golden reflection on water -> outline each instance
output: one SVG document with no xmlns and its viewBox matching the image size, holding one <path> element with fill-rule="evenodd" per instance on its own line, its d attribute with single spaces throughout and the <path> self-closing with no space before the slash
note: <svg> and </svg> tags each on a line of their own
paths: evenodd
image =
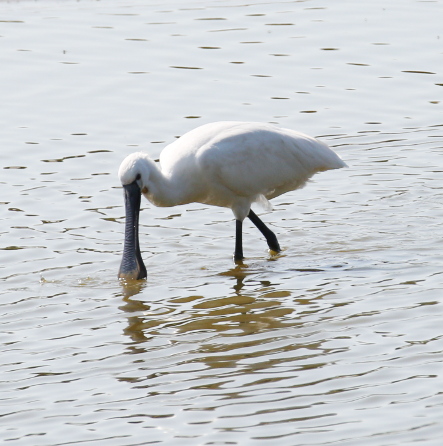
<svg viewBox="0 0 443 446">
<path fill-rule="evenodd" d="M 283 359 L 271 359 L 274 354 L 300 349 L 316 349 L 316 346 L 287 342 L 275 351 L 266 345 L 280 329 L 289 328 L 295 329 L 303 322 L 292 320 L 289 316 L 297 310 L 282 303 L 293 293 L 285 290 L 276 290 L 265 280 L 252 292 L 241 292 L 245 287 L 245 280 L 249 274 L 246 268 L 237 266 L 221 274 L 234 277 L 233 294 L 209 299 L 202 295 L 191 295 L 172 298 L 162 306 L 161 310 L 154 311 L 151 305 L 135 298 L 146 286 L 144 282 L 124 284 L 124 305 L 119 308 L 127 313 L 127 326 L 123 331 L 136 345 L 131 345 L 126 352 L 131 353 L 149 352 L 145 350 L 143 344 L 149 349 L 149 340 L 167 330 L 173 330 L 174 342 L 187 343 L 183 335 L 201 333 L 201 341 L 195 344 L 191 361 L 203 363 L 209 368 L 226 368 L 233 367 L 246 358 L 261 358 L 258 364 L 249 366 L 248 369 L 268 368 Z M 226 344 L 223 337 L 230 338 Z M 263 337 L 260 333 L 270 333 Z M 303 306 L 303 299 L 298 303 Z"/>
<path fill-rule="evenodd" d="M 120 307 L 125 312 L 144 312 L 143 316 L 129 317 L 130 324 L 125 332 L 135 339 L 143 338 L 141 332 L 154 327 L 166 324 L 174 327 L 181 333 L 213 330 L 217 332 L 231 331 L 234 329 L 241 330 L 241 335 L 253 334 L 263 330 L 270 330 L 286 326 L 278 319 L 291 313 L 295 310 L 288 308 L 276 308 L 282 304 L 277 300 L 273 300 L 264 302 L 251 296 L 239 295 L 207 301 L 204 296 L 196 296 L 192 295 L 187 298 L 181 298 L 175 301 L 185 303 L 194 302 L 192 314 L 189 318 L 176 322 L 169 322 L 163 316 L 168 313 L 164 313 L 160 316 L 153 314 L 149 314 L 150 306 L 144 302 L 124 297 L 126 304 Z M 256 310 L 261 310 L 260 314 Z"/>
<path fill-rule="evenodd" d="M 145 283 L 128 283 L 123 300 L 125 304 L 119 308 L 127 314 L 127 326 L 123 333 L 132 340 L 125 353 L 142 354 L 148 358 L 158 355 L 158 345 L 152 342 L 156 337 L 163 347 L 163 375 L 175 374 L 175 368 L 194 370 L 197 364 L 204 367 L 197 373 L 191 373 L 188 379 L 198 387 L 221 391 L 226 381 L 225 373 L 244 376 L 248 383 L 242 391 L 236 392 L 229 391 L 223 392 L 224 398 L 233 399 L 241 398 L 240 393 L 247 391 L 248 386 L 271 385 L 288 379 L 290 375 L 255 376 L 256 373 L 272 373 L 280 367 L 290 367 L 293 372 L 323 368 L 327 362 L 327 355 L 340 350 L 323 344 L 328 342 L 322 335 L 311 337 L 315 330 L 305 327 L 304 315 L 309 316 L 313 309 L 304 311 L 304 307 L 312 307 L 312 302 L 322 298 L 317 296 L 313 299 L 293 296 L 293 291 L 279 289 L 267 281 L 262 281 L 252 290 L 247 291 L 246 280 L 250 274 L 249 269 L 236 267 L 221 274 L 235 279 L 231 295 L 210 298 L 193 294 L 169 299 L 160 309 L 154 311 L 154 306 L 135 297 L 144 290 Z M 151 368 L 150 360 L 146 358 L 145 366 L 132 377 L 126 376 L 122 379 L 136 384 L 139 389 L 142 381 L 147 388 L 157 385 L 158 373 L 148 373 Z M 214 381 L 209 384 L 204 383 L 210 376 Z M 288 306 L 288 302 L 295 302 L 294 306 Z M 180 353 L 171 353 L 175 348 Z M 152 370 L 157 370 L 154 364 Z"/>
</svg>

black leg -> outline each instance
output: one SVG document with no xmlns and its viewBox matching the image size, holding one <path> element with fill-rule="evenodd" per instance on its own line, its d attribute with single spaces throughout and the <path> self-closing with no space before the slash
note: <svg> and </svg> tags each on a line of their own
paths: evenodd
<svg viewBox="0 0 443 446">
<path fill-rule="evenodd" d="M 266 239 L 268 245 L 271 250 L 276 252 L 280 252 L 281 250 L 276 236 L 263 222 L 251 209 L 248 215 L 248 217 L 264 236 Z"/>
<path fill-rule="evenodd" d="M 236 220 L 236 233 L 235 246 L 234 259 L 235 261 L 239 261 L 243 260 L 243 256 L 242 235 L 242 224 L 243 222 L 239 220 Z"/>
</svg>

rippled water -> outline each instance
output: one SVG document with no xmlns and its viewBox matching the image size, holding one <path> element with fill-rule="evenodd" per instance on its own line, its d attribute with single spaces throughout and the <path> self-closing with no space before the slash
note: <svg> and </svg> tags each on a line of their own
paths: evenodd
<svg viewBox="0 0 443 446">
<path fill-rule="evenodd" d="M 442 351 L 442 254 L 443 45 L 441 1 L 304 2 L 160 1 L 0 2 L 1 186 L 0 290 L 2 354 L 0 404 L 2 441 L 12 445 L 104 444 L 109 445 L 173 444 L 187 445 L 268 444 L 291 445 L 439 445 L 443 434 Z M 245 267 L 233 265 L 234 225 L 231 211 L 199 205 L 156 209 L 146 202 L 141 216 L 141 239 L 148 281 L 125 286 L 116 279 L 122 248 L 125 210 L 116 172 L 126 153 L 143 149 L 156 158 L 165 144 L 199 124 L 224 119 L 269 121 L 317 136 L 336 150 L 351 168 L 319 174 L 305 189 L 274 199 L 274 211 L 262 217 L 276 231 L 284 252 L 271 258 L 255 228 L 245 223 Z"/>
</svg>

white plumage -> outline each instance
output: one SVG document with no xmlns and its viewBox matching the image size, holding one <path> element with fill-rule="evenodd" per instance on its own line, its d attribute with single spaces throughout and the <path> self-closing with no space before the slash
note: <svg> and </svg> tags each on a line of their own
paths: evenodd
<svg viewBox="0 0 443 446">
<path fill-rule="evenodd" d="M 252 202 L 258 202 L 270 209 L 269 200 L 286 192 L 303 187 L 311 176 L 318 172 L 345 167 L 345 163 L 324 143 L 301 133 L 267 124 L 243 122 L 216 122 L 199 127 L 187 133 L 168 146 L 160 154 L 160 166 L 142 152 L 130 154 L 122 163 L 119 170 L 119 176 L 123 187 L 134 185 L 136 195 L 142 194 L 156 206 L 172 206 L 195 202 L 231 208 L 237 221 L 235 258 L 240 261 L 243 256 L 241 246 L 241 222 L 248 216 L 265 236 L 271 249 L 280 250 L 275 236 L 250 209 Z M 137 255 L 138 231 L 131 235 L 127 225 L 126 230 L 124 254 L 119 276 L 129 278 L 140 278 L 140 266 L 134 260 L 138 257 L 141 262 L 141 254 Z M 129 215 L 132 226 L 136 217 L 138 227 L 138 209 L 135 215 Z M 125 191 L 126 203 L 130 199 Z M 131 212 L 127 204 L 126 213 Z"/>
</svg>

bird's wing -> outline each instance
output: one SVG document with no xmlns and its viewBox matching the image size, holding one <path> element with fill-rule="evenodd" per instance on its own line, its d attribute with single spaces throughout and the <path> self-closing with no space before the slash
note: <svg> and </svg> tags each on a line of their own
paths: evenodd
<svg viewBox="0 0 443 446">
<path fill-rule="evenodd" d="M 207 174 L 237 195 L 251 197 L 261 194 L 268 198 L 272 198 L 290 190 L 294 190 L 303 186 L 309 178 L 317 172 L 342 166 L 334 167 L 336 162 L 335 158 L 340 159 L 326 145 L 307 136 L 291 131 L 277 131 L 273 126 L 271 131 L 266 127 L 253 130 L 235 132 L 229 136 L 224 136 L 211 142 L 200 150 L 199 157 L 200 164 Z"/>
</svg>

